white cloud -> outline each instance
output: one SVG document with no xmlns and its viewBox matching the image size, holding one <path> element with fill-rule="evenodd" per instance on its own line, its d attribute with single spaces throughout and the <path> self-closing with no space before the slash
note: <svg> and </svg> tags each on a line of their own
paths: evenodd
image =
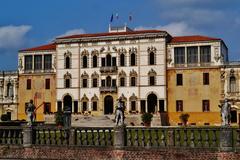
<svg viewBox="0 0 240 160">
<path fill-rule="evenodd" d="M 154 27 L 146 27 L 140 26 L 135 28 L 136 30 L 145 29 L 155 29 L 162 30 L 166 31 L 173 36 L 191 35 L 196 34 L 201 34 L 198 31 L 193 28 L 190 27 L 187 23 L 183 22 L 172 22 L 174 23 L 170 23 L 166 25 L 161 25 Z"/>
<path fill-rule="evenodd" d="M 71 35 L 80 34 L 84 34 L 85 32 L 85 30 L 80 28 L 81 29 L 74 29 L 66 31 L 65 33 L 58 36 L 56 37 L 70 36 Z"/>
<path fill-rule="evenodd" d="M 0 27 L 0 48 L 3 49 L 11 49 L 16 48 L 14 49 L 21 47 L 25 42 L 25 38 L 26 34 L 30 31 L 32 27 L 28 25 L 24 25 L 18 26 L 8 25 L 10 26 L 4 26 Z"/>
</svg>

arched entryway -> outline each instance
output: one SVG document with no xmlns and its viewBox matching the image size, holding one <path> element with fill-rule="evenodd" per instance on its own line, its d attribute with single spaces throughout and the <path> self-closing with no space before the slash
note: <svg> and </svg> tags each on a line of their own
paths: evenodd
<svg viewBox="0 0 240 160">
<path fill-rule="evenodd" d="M 147 100 L 147 112 L 150 113 L 155 113 L 155 109 L 157 108 L 157 96 L 156 95 L 152 93 L 153 94 L 148 95 Z"/>
<path fill-rule="evenodd" d="M 113 112 L 113 97 L 109 95 L 110 96 L 106 96 L 104 99 L 104 114 L 112 114 Z"/>
<path fill-rule="evenodd" d="M 70 95 L 66 95 L 63 100 L 63 106 L 64 104 L 63 109 L 63 111 L 71 111 L 72 113 L 72 97 Z"/>
</svg>

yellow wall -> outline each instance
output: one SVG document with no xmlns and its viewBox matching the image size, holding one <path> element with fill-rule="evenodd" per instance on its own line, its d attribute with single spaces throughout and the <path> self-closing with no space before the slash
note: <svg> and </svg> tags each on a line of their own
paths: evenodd
<svg viewBox="0 0 240 160">
<path fill-rule="evenodd" d="M 56 112 L 56 106 L 55 108 L 56 102 L 56 81 L 55 74 L 44 74 L 42 73 L 38 75 L 37 74 L 27 75 L 20 75 L 19 78 L 19 102 L 18 119 L 23 120 L 21 119 L 26 119 L 25 108 L 25 103 L 29 102 L 30 98 L 34 100 L 34 96 L 37 92 L 37 98 L 35 98 L 35 106 L 37 107 L 44 102 L 50 102 L 51 104 L 51 112 Z M 44 112 L 43 105 L 37 110 L 37 114 L 36 119 L 38 121 L 44 121 L 44 117 L 43 110 Z M 50 89 L 45 89 L 45 79 L 50 79 Z M 27 79 L 31 79 L 31 90 L 27 90 Z"/>
<path fill-rule="evenodd" d="M 168 94 L 168 106 L 169 120 L 171 125 L 175 125 L 181 122 L 179 116 L 182 112 L 176 112 L 176 100 L 183 100 L 183 112 L 190 114 L 189 123 L 196 123 L 196 125 L 204 125 L 204 123 L 210 123 L 210 125 L 221 124 L 220 110 L 218 106 L 221 98 L 221 89 L 220 72 L 220 68 L 207 68 L 195 69 L 191 69 L 169 69 L 167 72 Z M 210 112 L 202 112 L 202 100 L 210 100 Z M 176 86 L 176 74 L 178 73 L 183 74 L 183 86 Z M 209 73 L 209 85 L 203 85 L 203 73 Z"/>
</svg>

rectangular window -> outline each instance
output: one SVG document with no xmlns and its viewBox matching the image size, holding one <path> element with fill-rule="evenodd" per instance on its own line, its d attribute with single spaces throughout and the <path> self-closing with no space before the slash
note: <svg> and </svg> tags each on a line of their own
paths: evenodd
<svg viewBox="0 0 240 160">
<path fill-rule="evenodd" d="M 45 102 L 44 105 L 44 114 L 50 114 L 51 110 L 51 103 L 47 102 Z"/>
<path fill-rule="evenodd" d="M 198 47 L 187 47 L 187 59 L 188 57 L 187 61 L 189 64 L 193 64 L 198 63 Z"/>
<path fill-rule="evenodd" d="M 105 67 L 105 58 L 101 58 L 102 67 Z"/>
<path fill-rule="evenodd" d="M 59 101 L 57 103 L 57 110 L 58 112 L 62 111 L 62 103 L 63 102 Z"/>
<path fill-rule="evenodd" d="M 35 55 L 34 58 L 34 70 L 42 70 L 42 55 Z"/>
<path fill-rule="evenodd" d="M 178 112 L 182 112 L 183 110 L 183 101 L 181 100 L 176 100 L 176 111 Z"/>
<path fill-rule="evenodd" d="M 125 86 L 125 78 L 120 78 L 120 86 Z"/>
<path fill-rule="evenodd" d="M 70 79 L 65 79 L 65 88 L 70 88 Z"/>
<path fill-rule="evenodd" d="M 150 76 L 150 86 L 151 86 L 155 85 L 155 76 Z"/>
<path fill-rule="evenodd" d="M 105 87 L 105 80 L 101 80 L 101 86 L 104 87 Z"/>
<path fill-rule="evenodd" d="M 82 86 L 83 88 L 87 88 L 88 79 L 87 81 L 87 79 L 83 79 L 82 83 L 83 81 Z"/>
<path fill-rule="evenodd" d="M 116 79 L 112 79 L 112 87 L 116 87 Z"/>
<path fill-rule="evenodd" d="M 112 66 L 116 66 L 116 57 L 112 57 Z"/>
<path fill-rule="evenodd" d="M 211 46 L 200 46 L 200 62 L 203 63 L 210 63 L 211 61 Z"/>
<path fill-rule="evenodd" d="M 78 113 L 78 101 L 74 101 L 74 113 Z"/>
<path fill-rule="evenodd" d="M 184 64 L 185 62 L 185 48 L 183 47 L 175 47 L 174 50 L 174 60 L 175 62 L 173 63 L 178 64 Z"/>
<path fill-rule="evenodd" d="M 86 111 L 87 111 L 87 102 L 83 102 L 82 105 L 83 103 L 82 110 L 83 108 L 83 112 Z"/>
<path fill-rule="evenodd" d="M 131 86 L 136 86 L 136 78 L 135 77 L 131 77 Z"/>
<path fill-rule="evenodd" d="M 208 100 L 202 100 L 202 108 L 203 112 L 209 112 L 210 110 L 210 101 Z"/>
<path fill-rule="evenodd" d="M 165 101 L 163 100 L 159 100 L 159 111 L 161 112 L 165 112 L 165 108 L 164 110 L 165 106 L 164 108 L 165 104 Z"/>
<path fill-rule="evenodd" d="M 98 87 L 98 80 L 99 79 L 96 78 L 92 79 L 92 87 Z"/>
<path fill-rule="evenodd" d="M 177 86 L 182 86 L 183 84 L 183 75 L 181 74 L 177 74 L 176 76 Z"/>
<path fill-rule="evenodd" d="M 31 88 L 31 79 L 27 79 L 27 90 L 30 90 Z"/>
<path fill-rule="evenodd" d="M 92 104 L 93 106 L 92 110 L 93 108 L 93 111 L 97 111 L 97 102 L 95 100 Z"/>
<path fill-rule="evenodd" d="M 50 79 L 45 79 L 45 89 L 50 89 Z"/>
<path fill-rule="evenodd" d="M 25 70 L 32 70 L 32 55 L 28 55 L 24 56 L 24 64 Z"/>
<path fill-rule="evenodd" d="M 48 54 L 49 55 L 44 55 L 44 70 L 51 70 L 52 68 L 52 55 Z"/>
<path fill-rule="evenodd" d="M 203 73 L 203 85 L 209 85 L 209 73 Z"/>
<path fill-rule="evenodd" d="M 136 101 L 131 101 L 131 109 L 132 111 L 136 111 Z"/>
<path fill-rule="evenodd" d="M 146 101 L 144 100 L 139 101 L 141 102 L 141 113 L 145 113 L 146 111 Z"/>
</svg>

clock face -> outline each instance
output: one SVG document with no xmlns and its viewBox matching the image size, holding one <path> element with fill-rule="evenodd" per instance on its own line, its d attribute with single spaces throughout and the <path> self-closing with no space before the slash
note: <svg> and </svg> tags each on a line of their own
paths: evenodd
<svg viewBox="0 0 240 160">
<path fill-rule="evenodd" d="M 44 84 L 43 83 L 42 79 L 35 79 L 34 82 L 34 88 L 37 90 L 42 89 Z"/>
</svg>

